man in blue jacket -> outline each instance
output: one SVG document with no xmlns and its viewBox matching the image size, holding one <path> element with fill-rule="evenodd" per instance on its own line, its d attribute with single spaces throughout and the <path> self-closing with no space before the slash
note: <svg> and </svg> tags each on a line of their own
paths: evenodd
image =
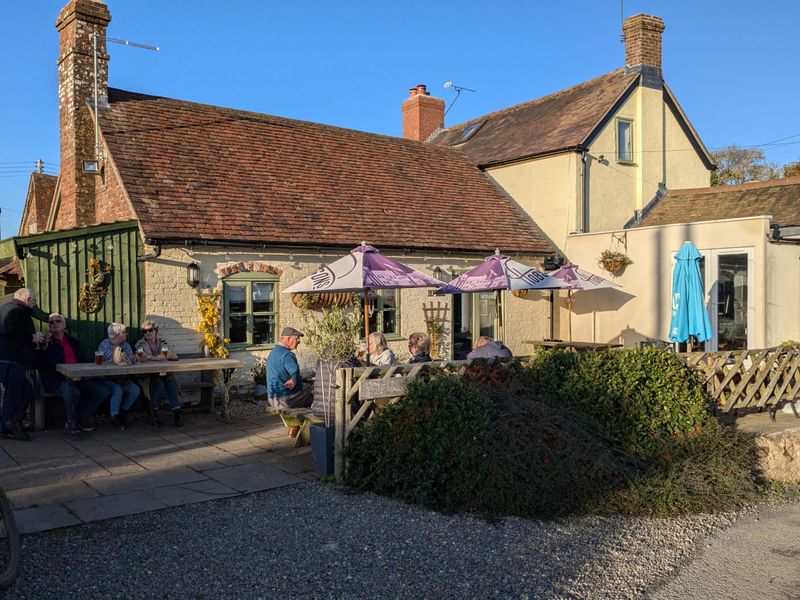
<svg viewBox="0 0 800 600">
<path fill-rule="evenodd" d="M 312 396 L 310 392 L 304 389 L 299 367 L 294 351 L 297 347 L 303 334 L 292 327 L 285 327 L 281 332 L 279 341 L 269 355 L 267 362 L 267 377 L 268 399 L 270 405 L 279 409 L 309 407 L 312 403 Z"/>
</svg>

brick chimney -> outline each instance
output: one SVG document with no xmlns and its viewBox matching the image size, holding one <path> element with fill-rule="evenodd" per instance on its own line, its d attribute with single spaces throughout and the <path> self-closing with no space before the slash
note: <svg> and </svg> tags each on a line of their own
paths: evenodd
<svg viewBox="0 0 800 600">
<path fill-rule="evenodd" d="M 643 14 L 638 14 L 625 19 L 623 26 L 623 30 L 625 45 L 625 65 L 632 70 L 642 70 L 642 67 L 651 67 L 660 71 L 662 67 L 662 33 L 665 28 L 663 20 L 659 17 Z"/>
<path fill-rule="evenodd" d="M 82 161 L 95 159 L 95 127 L 88 103 L 93 105 L 94 89 L 93 45 L 92 34 L 104 36 L 111 17 L 107 6 L 100 0 L 70 0 L 60 13 L 55 24 L 60 36 L 60 46 L 58 64 L 58 84 L 60 139 L 60 202 L 56 228 L 65 228 L 95 224 L 95 188 L 99 175 L 82 173 Z M 107 97 L 108 77 L 108 57 L 105 39 L 97 39 L 98 59 L 98 94 L 104 103 Z"/>
<path fill-rule="evenodd" d="M 420 141 L 424 141 L 434 132 L 444 124 L 444 117 L 445 103 L 442 99 L 431 97 L 424 84 L 420 84 L 409 90 L 409 97 L 402 103 L 403 123 L 403 138 Z"/>
</svg>

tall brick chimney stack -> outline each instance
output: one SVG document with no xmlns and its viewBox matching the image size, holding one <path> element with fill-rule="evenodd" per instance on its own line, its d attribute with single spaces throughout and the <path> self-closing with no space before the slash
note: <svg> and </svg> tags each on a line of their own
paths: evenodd
<svg viewBox="0 0 800 600">
<path fill-rule="evenodd" d="M 632 70 L 642 70 L 647 67 L 658 70 L 659 76 L 662 68 L 662 33 L 665 29 L 665 25 L 662 19 L 658 17 L 644 14 L 638 14 L 625 19 L 623 26 L 623 30 L 625 45 L 625 66 Z"/>
<path fill-rule="evenodd" d="M 60 36 L 60 46 L 58 63 L 58 82 L 60 137 L 60 203 L 58 220 L 55 225 L 57 229 L 95 224 L 95 188 L 97 175 L 82 173 L 82 161 L 95 159 L 95 129 L 90 107 L 93 103 L 94 93 L 94 67 L 92 34 L 105 35 L 111 16 L 106 4 L 100 0 L 70 0 L 60 13 L 55 24 Z M 108 85 L 108 57 L 105 39 L 98 39 L 98 95 L 105 103 Z"/>
<path fill-rule="evenodd" d="M 424 141 L 434 132 L 444 124 L 445 103 L 442 99 L 431 97 L 424 84 L 420 84 L 410 90 L 409 98 L 402 103 L 403 123 L 403 138 L 420 141 Z"/>
</svg>

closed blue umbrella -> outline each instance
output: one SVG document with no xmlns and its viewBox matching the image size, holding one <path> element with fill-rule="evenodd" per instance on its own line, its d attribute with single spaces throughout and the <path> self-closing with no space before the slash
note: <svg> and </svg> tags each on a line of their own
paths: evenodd
<svg viewBox="0 0 800 600">
<path fill-rule="evenodd" d="M 708 314 L 705 305 L 705 296 L 699 262 L 701 255 L 692 242 L 685 241 L 675 256 L 676 260 L 673 276 L 672 301 L 672 314 L 669 339 L 674 342 L 686 342 L 691 335 L 700 342 L 710 340 L 713 334 Z"/>
</svg>

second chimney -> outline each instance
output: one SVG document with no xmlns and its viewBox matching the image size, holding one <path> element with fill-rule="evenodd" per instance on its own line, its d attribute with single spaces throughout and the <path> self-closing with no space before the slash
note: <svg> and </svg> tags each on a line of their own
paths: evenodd
<svg viewBox="0 0 800 600">
<path fill-rule="evenodd" d="M 662 66 L 662 33 L 665 28 L 663 20 L 659 17 L 643 14 L 637 14 L 626 19 L 623 24 L 623 30 L 625 45 L 625 60 L 627 68 L 634 68 L 646 66 L 653 67 L 660 70 Z"/>
<path fill-rule="evenodd" d="M 402 103 L 403 123 L 403 138 L 419 141 L 424 141 L 433 133 L 444 124 L 445 103 L 442 99 L 431 97 L 424 84 L 420 84 L 409 90 L 409 97 Z"/>
</svg>

